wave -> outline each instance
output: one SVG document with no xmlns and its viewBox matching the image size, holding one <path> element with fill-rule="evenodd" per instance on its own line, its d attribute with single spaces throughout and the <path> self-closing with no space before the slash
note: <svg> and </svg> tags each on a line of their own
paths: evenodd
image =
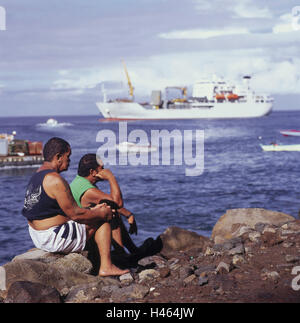
<svg viewBox="0 0 300 323">
<path fill-rule="evenodd" d="M 53 129 L 63 127 L 73 126 L 73 124 L 71 123 L 64 122 L 62 123 L 58 123 L 55 125 L 50 125 L 46 123 L 39 123 L 35 125 L 38 127 L 44 127 L 49 129 Z"/>
</svg>

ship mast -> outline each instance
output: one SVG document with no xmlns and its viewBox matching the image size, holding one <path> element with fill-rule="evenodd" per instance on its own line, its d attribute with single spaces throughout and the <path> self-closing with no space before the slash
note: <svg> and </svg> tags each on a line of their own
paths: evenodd
<svg viewBox="0 0 300 323">
<path fill-rule="evenodd" d="M 125 63 L 123 59 L 122 62 L 124 66 L 125 73 L 126 75 L 129 88 L 129 94 L 131 98 L 132 102 L 134 99 L 134 88 L 130 80 L 130 79 Z"/>
</svg>

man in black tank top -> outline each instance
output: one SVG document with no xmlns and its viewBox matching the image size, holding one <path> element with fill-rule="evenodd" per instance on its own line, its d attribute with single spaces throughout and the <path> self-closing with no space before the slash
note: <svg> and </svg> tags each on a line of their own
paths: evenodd
<svg viewBox="0 0 300 323">
<path fill-rule="evenodd" d="M 22 214 L 27 218 L 29 226 L 29 232 L 36 247 L 51 252 L 61 252 L 65 253 L 83 251 L 87 241 L 93 236 L 97 245 L 101 259 L 101 263 L 99 271 L 100 276 L 113 276 L 125 274 L 129 270 L 122 270 L 112 264 L 110 255 L 111 243 L 111 228 L 109 222 L 114 216 L 110 207 L 105 204 L 98 205 L 91 209 L 80 208 L 75 201 L 71 193 L 69 185 L 59 174 L 68 169 L 70 161 L 71 149 L 69 144 L 65 140 L 55 137 L 49 140 L 45 145 L 43 151 L 44 159 L 44 163 L 33 176 L 30 181 L 27 188 Z"/>
</svg>

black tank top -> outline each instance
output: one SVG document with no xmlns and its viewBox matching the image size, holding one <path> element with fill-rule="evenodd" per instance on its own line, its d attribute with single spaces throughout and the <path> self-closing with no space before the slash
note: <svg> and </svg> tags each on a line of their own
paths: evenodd
<svg viewBox="0 0 300 323">
<path fill-rule="evenodd" d="M 24 205 L 22 212 L 23 216 L 27 218 L 29 221 L 36 220 L 40 220 L 53 217 L 57 215 L 61 215 L 66 216 L 55 199 L 50 198 L 46 193 L 43 187 L 43 181 L 45 176 L 49 173 L 54 172 L 54 170 L 48 170 L 43 170 L 34 174 L 30 180 L 26 190 Z"/>
</svg>

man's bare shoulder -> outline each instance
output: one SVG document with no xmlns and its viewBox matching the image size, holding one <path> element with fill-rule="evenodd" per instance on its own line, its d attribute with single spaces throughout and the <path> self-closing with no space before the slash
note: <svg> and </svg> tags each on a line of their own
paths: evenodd
<svg viewBox="0 0 300 323">
<path fill-rule="evenodd" d="M 63 193 L 67 193 L 70 195 L 71 193 L 69 185 L 67 182 L 59 173 L 55 172 L 51 172 L 45 176 L 43 183 L 43 186 L 47 194 L 52 198 L 58 198 L 59 195 Z"/>
<path fill-rule="evenodd" d="M 55 172 L 53 172 L 46 174 L 46 175 L 44 179 L 44 183 L 45 181 L 48 182 L 53 182 L 51 181 L 55 182 L 58 181 L 58 182 L 63 180 L 63 179 L 59 173 Z"/>
<path fill-rule="evenodd" d="M 44 188 L 60 188 L 69 187 L 68 183 L 67 182 L 59 173 L 55 172 L 48 173 L 45 177 L 43 182 Z"/>
</svg>

